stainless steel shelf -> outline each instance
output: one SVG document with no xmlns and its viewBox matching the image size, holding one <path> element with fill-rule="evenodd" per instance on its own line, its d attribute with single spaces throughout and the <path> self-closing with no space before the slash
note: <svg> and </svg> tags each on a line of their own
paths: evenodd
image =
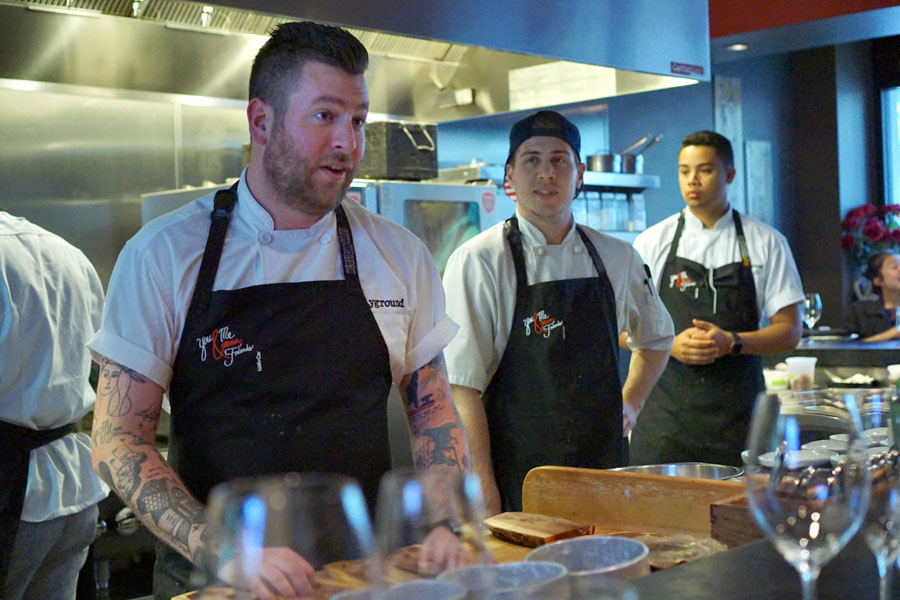
<svg viewBox="0 0 900 600">
<path fill-rule="evenodd" d="M 584 185 L 585 189 L 610 188 L 618 190 L 635 192 L 647 189 L 656 189 L 660 187 L 660 177 L 655 175 L 637 174 L 615 173 L 589 171 L 585 171 L 584 176 Z"/>
</svg>

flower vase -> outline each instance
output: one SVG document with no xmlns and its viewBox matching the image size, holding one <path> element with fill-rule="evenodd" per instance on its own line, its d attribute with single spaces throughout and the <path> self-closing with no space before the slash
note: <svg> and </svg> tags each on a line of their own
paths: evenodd
<svg viewBox="0 0 900 600">
<path fill-rule="evenodd" d="M 871 281 L 861 272 L 865 269 L 861 269 L 857 274 L 851 285 L 851 286 L 855 299 L 860 301 L 867 300 L 875 300 L 879 297 L 873 292 Z"/>
</svg>

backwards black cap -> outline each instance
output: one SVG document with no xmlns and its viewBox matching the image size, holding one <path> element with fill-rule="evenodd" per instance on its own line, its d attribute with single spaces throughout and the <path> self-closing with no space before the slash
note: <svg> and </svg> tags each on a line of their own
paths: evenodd
<svg viewBox="0 0 900 600">
<path fill-rule="evenodd" d="M 544 111 L 538 112 L 515 123 L 510 132 L 510 146 L 507 164 L 511 163 L 514 155 L 519 146 L 529 138 L 539 136 L 556 137 L 566 142 L 573 148 L 576 157 L 580 162 L 580 135 L 576 126 L 562 115 L 554 111 Z"/>
</svg>

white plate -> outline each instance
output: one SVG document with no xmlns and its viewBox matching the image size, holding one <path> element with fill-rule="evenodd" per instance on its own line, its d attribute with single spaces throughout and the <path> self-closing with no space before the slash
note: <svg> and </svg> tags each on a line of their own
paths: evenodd
<svg viewBox="0 0 900 600">
<path fill-rule="evenodd" d="M 869 435 L 864 433 L 863 437 L 866 441 L 866 446 L 874 446 L 882 444 L 886 438 Z M 833 434 L 828 437 L 832 440 L 842 441 L 846 443 L 848 440 L 848 434 L 843 433 L 839 434 Z"/>
<path fill-rule="evenodd" d="M 874 446 L 866 449 L 867 455 L 870 458 L 876 455 L 883 454 L 889 451 L 891 449 L 886 446 Z M 846 460 L 846 453 L 835 453 L 830 457 L 830 461 L 833 466 L 837 466 Z"/>
<path fill-rule="evenodd" d="M 877 427 L 871 429 L 865 430 L 861 433 L 865 436 L 876 441 L 885 440 L 889 437 L 889 427 Z"/>
<path fill-rule="evenodd" d="M 825 439 L 823 440 L 816 440 L 802 445 L 802 449 L 813 450 L 818 450 L 834 452 L 845 452 L 848 446 L 847 442 L 845 440 Z"/>
<path fill-rule="evenodd" d="M 789 469 L 797 469 L 812 466 L 827 464 L 834 453 L 830 451 L 801 449 L 787 452 L 785 457 L 784 466 Z M 759 462 L 762 467 L 770 468 L 773 464 L 774 452 L 767 452 L 759 457 Z"/>
</svg>

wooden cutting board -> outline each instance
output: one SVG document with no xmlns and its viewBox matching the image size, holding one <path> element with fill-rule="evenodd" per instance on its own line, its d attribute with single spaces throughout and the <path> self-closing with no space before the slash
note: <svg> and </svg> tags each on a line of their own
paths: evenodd
<svg viewBox="0 0 900 600">
<path fill-rule="evenodd" d="M 518 512 L 505 512 L 484 520 L 485 525 L 497 538 L 528 547 L 535 547 L 558 540 L 584 535 L 590 535 L 595 530 L 591 524 L 579 523 L 560 517 L 534 513 Z"/>
</svg>

